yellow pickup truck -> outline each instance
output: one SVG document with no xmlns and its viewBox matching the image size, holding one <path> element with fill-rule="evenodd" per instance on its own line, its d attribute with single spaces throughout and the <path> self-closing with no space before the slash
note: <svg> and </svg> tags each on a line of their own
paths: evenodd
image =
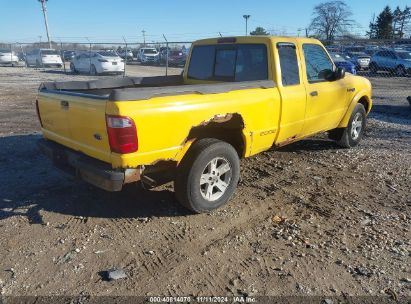
<svg viewBox="0 0 411 304">
<path fill-rule="evenodd" d="M 51 82 L 40 85 L 36 106 L 44 137 L 39 142 L 40 149 L 53 160 L 55 166 L 105 190 L 120 191 L 126 183 L 141 182 L 150 188 L 173 180 L 177 198 L 181 204 L 195 212 L 209 212 L 225 204 L 235 192 L 240 176 L 240 158 L 249 157 L 273 147 L 283 146 L 320 132 L 325 132 L 340 145 L 347 148 L 356 146 L 362 138 L 366 124 L 366 118 L 372 107 L 371 84 L 367 79 L 349 74 L 342 69 L 337 69 L 321 43 L 315 39 L 258 36 L 208 39 L 193 43 L 185 68 L 181 76 L 106 79 L 93 81 Z"/>
</svg>

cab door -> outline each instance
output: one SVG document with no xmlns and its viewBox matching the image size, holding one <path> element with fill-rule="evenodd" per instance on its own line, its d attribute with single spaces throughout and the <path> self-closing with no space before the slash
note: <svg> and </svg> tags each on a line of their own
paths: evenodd
<svg viewBox="0 0 411 304">
<path fill-rule="evenodd" d="M 334 81 L 327 80 L 331 72 L 335 70 L 334 65 L 325 49 L 320 44 L 303 44 L 301 49 L 305 64 L 305 71 L 304 75 L 307 94 L 307 106 L 305 122 L 303 131 L 306 136 L 323 131 L 330 130 L 337 127 L 343 116 L 347 108 L 347 89 L 352 90 L 356 88 L 348 88 L 346 80 L 342 79 Z"/>
<path fill-rule="evenodd" d="M 276 145 L 282 145 L 302 137 L 303 128 L 306 112 L 306 104 L 307 100 L 306 93 L 306 89 L 304 83 L 301 78 L 302 72 L 301 65 L 299 64 L 300 60 L 296 45 L 292 42 L 278 42 L 276 46 L 280 68 L 277 67 L 278 74 L 277 77 L 277 82 L 280 90 L 282 106 L 279 131 L 276 141 Z"/>
</svg>

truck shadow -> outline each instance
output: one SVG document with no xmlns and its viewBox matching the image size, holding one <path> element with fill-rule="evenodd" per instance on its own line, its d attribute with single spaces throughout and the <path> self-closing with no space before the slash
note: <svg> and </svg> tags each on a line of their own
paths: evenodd
<svg viewBox="0 0 411 304">
<path fill-rule="evenodd" d="M 374 104 L 371 112 L 370 117 L 380 121 L 398 124 L 405 125 L 411 125 L 411 108 L 408 103 L 404 103 L 404 105 L 386 105 Z"/>
<path fill-rule="evenodd" d="M 125 218 L 158 217 L 172 217 L 189 215 L 188 211 L 179 205 L 174 196 L 174 192 L 165 187 L 161 190 L 149 191 L 135 185 L 128 186 L 121 192 L 111 193 L 100 190 L 82 182 L 66 176 L 52 166 L 49 160 L 40 153 L 36 146 L 36 141 L 41 137 L 37 134 L 16 136 L 0 137 L 0 166 L 1 170 L 0 179 L 0 221 L 7 218 L 17 216 L 25 216 L 31 224 L 44 224 L 43 215 L 48 212 L 56 213 L 87 218 Z"/>
</svg>

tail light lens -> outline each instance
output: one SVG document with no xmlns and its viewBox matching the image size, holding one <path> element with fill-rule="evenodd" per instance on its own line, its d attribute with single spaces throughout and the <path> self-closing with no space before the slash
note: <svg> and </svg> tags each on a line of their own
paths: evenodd
<svg viewBox="0 0 411 304">
<path fill-rule="evenodd" d="M 36 100 L 36 111 L 41 127 L 43 127 L 43 126 L 40 114 L 38 100 Z"/>
<path fill-rule="evenodd" d="M 108 60 L 102 59 L 98 59 L 99 62 L 108 62 Z"/>
<path fill-rule="evenodd" d="M 138 149 L 138 141 L 136 127 L 133 120 L 129 117 L 108 115 L 106 117 L 107 129 L 108 137 L 111 150 L 113 152 L 121 154 L 126 154 L 136 152 Z"/>
</svg>

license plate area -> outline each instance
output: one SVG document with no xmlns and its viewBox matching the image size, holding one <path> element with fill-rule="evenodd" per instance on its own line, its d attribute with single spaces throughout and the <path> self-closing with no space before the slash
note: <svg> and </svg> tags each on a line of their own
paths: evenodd
<svg viewBox="0 0 411 304">
<path fill-rule="evenodd" d="M 117 62 L 112 62 L 112 65 L 117 65 Z"/>
</svg>

